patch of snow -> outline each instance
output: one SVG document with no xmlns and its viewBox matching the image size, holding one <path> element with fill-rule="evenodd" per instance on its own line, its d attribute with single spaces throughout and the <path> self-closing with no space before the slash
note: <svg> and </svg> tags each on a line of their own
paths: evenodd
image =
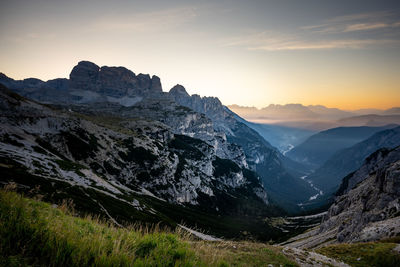
<svg viewBox="0 0 400 267">
<path fill-rule="evenodd" d="M 110 102 L 114 103 L 118 103 L 126 107 L 129 107 L 134 105 L 139 102 L 144 98 L 139 96 L 135 97 L 130 97 L 126 96 L 119 98 L 107 96 L 107 100 Z"/>
<path fill-rule="evenodd" d="M 311 215 L 303 216 L 292 217 L 288 217 L 288 219 L 308 219 L 321 217 L 325 215 L 326 214 L 328 213 L 326 211 L 321 213 Z"/>
<path fill-rule="evenodd" d="M 92 91 L 86 90 L 74 90 L 69 93 L 72 95 L 79 96 L 83 98 L 79 100 L 79 102 L 84 103 L 88 102 L 92 102 L 96 100 L 101 98 L 101 96 L 97 93 Z"/>
</svg>

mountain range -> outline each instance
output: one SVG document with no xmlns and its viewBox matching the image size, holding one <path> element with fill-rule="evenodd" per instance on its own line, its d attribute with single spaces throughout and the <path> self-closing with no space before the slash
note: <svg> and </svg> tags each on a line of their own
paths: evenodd
<svg viewBox="0 0 400 267">
<path fill-rule="evenodd" d="M 286 155 L 296 161 L 298 161 L 310 166 L 315 169 L 322 165 L 326 161 L 336 152 L 342 149 L 350 147 L 368 138 L 379 131 L 396 127 L 396 125 L 388 125 L 381 127 L 370 127 L 366 126 L 352 127 L 342 127 L 334 128 L 320 132 L 311 136 L 307 140 L 290 150 Z"/>
<path fill-rule="evenodd" d="M 384 148 L 392 148 L 397 147 L 400 143 L 400 127 L 395 127 L 397 128 L 388 129 L 375 133 L 370 137 L 350 147 L 342 149 L 334 153 L 322 166 L 318 168 L 307 177 L 317 186 L 327 192 L 335 192 L 338 188 L 342 180 L 342 178 L 358 169 L 369 155 L 379 149 Z"/>
<path fill-rule="evenodd" d="M 191 225 L 197 225 L 220 236 L 231 236 L 250 231 L 251 235 L 263 238 L 270 237 L 272 226 L 262 220 L 266 216 L 286 214 L 278 205 L 288 212 L 299 212 L 298 203 L 307 199 L 316 192 L 308 183 L 298 178 L 293 167 L 294 162 L 281 153 L 253 129 L 247 126 L 244 120 L 227 108 L 216 98 L 188 94 L 183 86 L 177 85 L 168 92 L 163 92 L 159 77 L 134 73 L 122 67 L 100 67 L 91 62 L 81 61 L 72 70 L 69 79 L 54 79 L 46 82 L 31 78 L 19 81 L 0 74 L 1 92 L 1 115 L 3 128 L 1 132 L 2 183 L 17 181 L 21 189 L 38 185 L 42 188 L 41 193 L 49 199 L 56 200 L 69 194 L 83 210 L 89 210 L 88 204 L 93 205 L 104 215 L 120 223 L 142 216 L 149 222 L 160 220 L 167 223 L 176 223 L 183 221 Z M 236 220 L 238 224 L 226 227 L 225 223 L 228 219 L 216 223 L 214 219 L 203 219 L 215 216 Z M 117 208 L 119 202 L 128 211 L 134 211 L 131 216 Z M 247 219 L 234 219 L 244 214 Z M 232 231 L 238 227 L 241 231 Z"/>
<path fill-rule="evenodd" d="M 372 109 L 364 109 L 348 111 L 335 108 L 329 108 L 322 105 L 311 105 L 305 106 L 301 104 L 287 104 L 283 105 L 275 104 L 270 104 L 270 105 L 260 109 L 253 107 L 248 107 L 236 105 L 229 105 L 228 108 L 246 119 L 260 119 L 283 120 L 337 120 L 350 117 L 374 114 L 379 115 L 400 115 L 400 107 L 394 107 L 386 110 Z"/>
</svg>

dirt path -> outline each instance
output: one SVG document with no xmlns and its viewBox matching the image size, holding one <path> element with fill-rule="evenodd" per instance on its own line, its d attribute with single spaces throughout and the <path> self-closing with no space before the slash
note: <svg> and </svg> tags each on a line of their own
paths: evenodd
<svg viewBox="0 0 400 267">
<path fill-rule="evenodd" d="M 284 247 L 282 251 L 285 255 L 289 257 L 294 259 L 300 266 L 309 267 L 314 267 L 312 266 L 320 267 L 325 266 L 346 267 L 351 267 L 348 264 L 341 262 L 338 261 L 315 252 L 307 251 L 301 249 L 290 247 Z"/>
</svg>

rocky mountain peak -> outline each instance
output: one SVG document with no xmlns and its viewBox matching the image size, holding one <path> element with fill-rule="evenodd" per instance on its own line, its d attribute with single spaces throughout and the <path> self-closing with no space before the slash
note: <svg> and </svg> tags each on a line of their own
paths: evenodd
<svg viewBox="0 0 400 267">
<path fill-rule="evenodd" d="M 159 77 L 155 75 L 153 75 L 151 79 L 151 91 L 158 92 L 162 92 L 162 88 L 161 81 Z"/>
<path fill-rule="evenodd" d="M 178 84 L 174 86 L 169 92 L 170 95 L 174 96 L 174 98 L 179 97 L 190 97 L 190 95 L 188 94 L 186 90 L 182 85 Z"/>
<path fill-rule="evenodd" d="M 144 96 L 162 92 L 162 86 L 159 77 L 155 76 L 151 77 L 147 74 L 141 74 L 137 75 L 133 72 L 124 67 L 112 67 L 104 66 L 100 67 L 92 62 L 86 61 L 80 61 L 73 69 L 70 75 L 70 89 L 75 90 L 85 90 L 94 92 L 111 97 L 127 97 Z"/>
<path fill-rule="evenodd" d="M 98 73 L 100 69 L 100 67 L 93 63 L 88 61 L 80 61 L 72 70 L 70 74 L 71 85 L 74 87 L 72 88 L 90 89 L 90 87 L 94 85 L 94 84 L 98 78 Z"/>
</svg>

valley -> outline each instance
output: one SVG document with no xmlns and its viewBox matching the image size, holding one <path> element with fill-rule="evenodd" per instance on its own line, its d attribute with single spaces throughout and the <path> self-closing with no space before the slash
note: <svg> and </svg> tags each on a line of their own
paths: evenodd
<svg viewBox="0 0 400 267">
<path fill-rule="evenodd" d="M 60 1 L 1 0 L 0 8 L 0 267 L 209 267 L 399 267 L 400 256 L 400 1 L 392 0 L 284 0 L 224 0 L 214 1 L 168 0 L 113 0 Z"/>
</svg>

